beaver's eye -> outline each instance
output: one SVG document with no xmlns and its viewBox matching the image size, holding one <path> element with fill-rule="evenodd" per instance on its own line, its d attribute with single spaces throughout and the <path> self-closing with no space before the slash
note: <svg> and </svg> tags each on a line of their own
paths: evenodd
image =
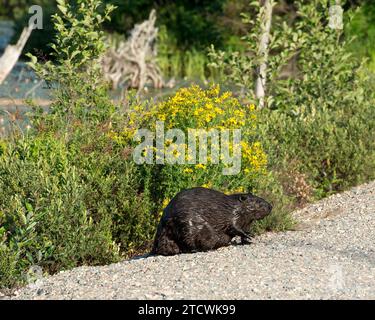
<svg viewBox="0 0 375 320">
<path fill-rule="evenodd" d="M 239 197 L 239 201 L 242 202 L 246 200 L 247 198 L 247 196 L 245 195 L 240 195 Z"/>
</svg>

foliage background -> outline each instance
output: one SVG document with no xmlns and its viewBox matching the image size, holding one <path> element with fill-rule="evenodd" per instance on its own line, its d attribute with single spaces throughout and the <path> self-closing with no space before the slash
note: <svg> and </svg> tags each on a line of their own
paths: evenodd
<svg viewBox="0 0 375 320">
<path fill-rule="evenodd" d="M 281 1 L 275 12 L 274 33 L 270 63 L 269 109 L 258 110 L 251 90 L 257 64 L 254 60 L 259 23 L 256 17 L 257 9 L 243 0 L 229 1 L 105 1 L 119 7 L 109 22 L 104 8 L 81 12 L 82 16 L 95 14 L 87 33 L 79 15 L 50 18 L 48 13 L 56 11 L 55 1 L 38 0 L 45 10 L 45 30 L 35 32 L 26 51 L 36 48 L 53 53 L 49 62 L 41 63 L 40 55 L 30 56 L 31 64 L 37 75 L 50 81 L 54 102 L 47 114 L 32 102 L 31 129 L 19 128 L 16 120 L 12 121 L 12 135 L 0 138 L 0 288 L 26 282 L 29 267 L 37 265 L 49 273 L 85 264 L 91 265 L 109 263 L 149 248 L 161 210 L 177 191 L 195 185 L 214 187 L 226 192 L 253 191 L 275 204 L 273 214 L 254 226 L 254 232 L 294 228 L 288 212 L 309 202 L 375 178 L 374 55 L 374 5 L 369 1 L 348 1 L 345 6 L 347 22 L 345 32 L 340 34 L 326 28 L 326 14 L 327 0 L 298 1 L 305 15 L 297 14 L 296 1 Z M 104 49 L 104 32 L 126 33 L 135 22 L 143 20 L 154 6 L 158 10 L 160 31 L 159 63 L 166 77 L 186 77 L 206 82 L 207 78 L 221 83 L 222 91 L 217 85 L 206 88 L 190 85 L 159 101 L 135 98 L 130 92 L 121 103 L 114 103 L 107 86 L 102 80 L 96 59 Z M 225 127 L 242 126 L 246 135 L 244 160 L 245 166 L 238 177 L 223 178 L 220 166 L 136 166 L 131 158 L 133 145 L 130 139 L 136 126 L 151 127 L 156 120 L 166 120 L 167 126 L 176 126 L 186 131 L 188 127 Z M 19 31 L 24 24 L 29 1 L 2 0 L 0 15 L 17 20 Z M 289 77 L 279 77 L 280 67 L 285 65 L 294 51 L 298 51 L 298 72 Z M 212 44 L 215 48 L 210 55 L 219 68 L 214 69 L 207 53 L 207 47 Z M 248 18 L 241 20 L 239 12 L 246 12 Z M 52 38 L 56 46 L 47 47 Z M 97 0 L 85 0 L 94 5 Z M 215 56 L 222 49 L 224 54 Z"/>
</svg>

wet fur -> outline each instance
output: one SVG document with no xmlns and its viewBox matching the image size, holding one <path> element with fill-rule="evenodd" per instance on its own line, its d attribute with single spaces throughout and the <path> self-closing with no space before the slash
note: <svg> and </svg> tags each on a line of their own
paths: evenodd
<svg viewBox="0 0 375 320">
<path fill-rule="evenodd" d="M 164 210 L 163 214 L 158 226 L 151 254 L 170 255 L 181 253 L 212 250 L 224 246 L 229 245 L 233 237 L 240 236 L 243 243 L 250 240 L 249 228 L 253 221 L 263 218 L 271 212 L 272 208 L 270 204 L 264 200 L 251 194 L 240 194 L 228 195 L 211 189 L 203 188 L 192 188 L 178 193 L 170 202 Z"/>
</svg>

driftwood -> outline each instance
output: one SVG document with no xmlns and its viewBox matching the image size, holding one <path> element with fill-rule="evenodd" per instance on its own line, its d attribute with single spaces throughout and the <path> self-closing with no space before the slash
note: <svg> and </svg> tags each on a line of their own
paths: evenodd
<svg viewBox="0 0 375 320">
<path fill-rule="evenodd" d="M 109 48 L 102 59 L 102 67 L 105 78 L 111 83 L 114 89 L 124 84 L 133 88 L 138 88 L 138 93 L 142 90 L 147 82 L 150 80 L 155 88 L 161 88 L 165 85 L 160 71 L 156 63 L 156 58 L 157 54 L 156 47 L 156 41 L 158 30 L 155 26 L 156 16 L 155 10 L 152 10 L 148 19 L 140 24 L 136 24 L 129 37 L 126 41 L 122 41 L 118 44 Z"/>
<path fill-rule="evenodd" d="M 0 85 L 4 81 L 11 71 L 17 62 L 28 39 L 31 33 L 34 28 L 34 24 L 29 24 L 28 27 L 25 27 L 16 45 L 8 45 L 0 59 Z"/>
</svg>

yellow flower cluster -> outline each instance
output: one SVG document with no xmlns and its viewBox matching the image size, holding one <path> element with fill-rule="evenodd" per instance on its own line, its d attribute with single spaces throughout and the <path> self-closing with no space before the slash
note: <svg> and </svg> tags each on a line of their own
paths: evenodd
<svg viewBox="0 0 375 320">
<path fill-rule="evenodd" d="M 139 110 L 135 110 L 131 115 L 130 124 L 133 124 L 137 118 L 149 119 L 165 121 L 165 129 L 186 127 L 194 128 L 216 128 L 218 129 L 223 128 L 230 129 L 242 127 L 246 124 L 246 119 L 254 120 L 255 116 L 253 112 L 256 107 L 250 106 L 244 109 L 236 98 L 234 98 L 230 92 L 225 92 L 220 95 L 220 89 L 218 85 L 212 86 L 209 90 L 204 90 L 196 85 L 190 86 L 192 87 L 179 89 L 174 96 L 165 101 L 155 105 L 147 112 L 140 114 Z"/>
<path fill-rule="evenodd" d="M 179 89 L 175 95 L 164 101 L 147 108 L 143 105 L 136 106 L 129 114 L 129 127 L 120 135 L 112 134 L 111 138 L 118 142 L 131 141 L 137 127 L 143 128 L 148 127 L 151 131 L 155 130 L 156 121 L 164 121 L 164 126 L 165 130 L 176 128 L 183 130 L 187 137 L 188 133 L 188 129 L 202 129 L 206 130 L 215 129 L 219 130 L 228 129 L 241 129 L 242 173 L 245 175 L 251 175 L 255 173 L 264 171 L 267 161 L 266 156 L 259 142 L 254 142 L 253 138 L 255 130 L 256 113 L 254 105 L 243 106 L 230 92 L 225 92 L 220 95 L 220 87 L 215 85 L 205 90 L 196 85 L 192 85 L 191 87 Z M 185 165 L 181 171 L 185 174 L 189 175 L 211 169 L 209 161 L 207 164 Z M 185 150 L 186 160 L 191 160 L 186 143 L 184 146 Z M 165 146 L 168 147 L 172 141 L 165 141 Z M 178 158 L 179 152 L 173 151 L 174 156 Z"/>
<path fill-rule="evenodd" d="M 254 143 L 250 145 L 246 142 L 242 141 L 241 144 L 242 157 L 245 161 L 245 163 L 243 163 L 244 169 L 244 174 L 248 174 L 255 171 L 256 172 L 261 171 L 263 172 L 267 164 L 267 158 L 259 142 L 254 142 Z"/>
</svg>

